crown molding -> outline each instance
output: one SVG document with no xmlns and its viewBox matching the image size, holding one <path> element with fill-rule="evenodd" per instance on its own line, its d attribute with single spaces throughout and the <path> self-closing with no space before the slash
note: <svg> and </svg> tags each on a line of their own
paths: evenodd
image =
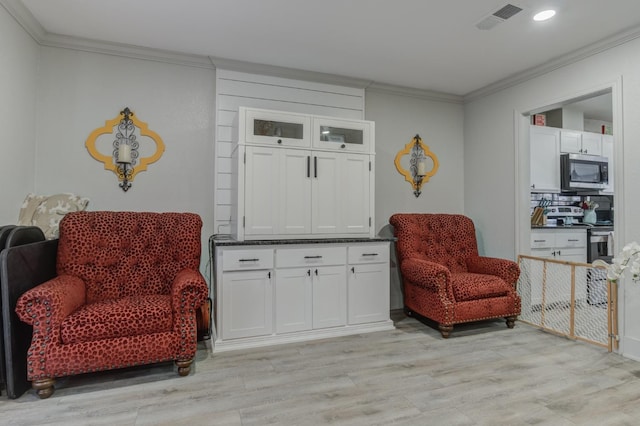
<svg viewBox="0 0 640 426">
<path fill-rule="evenodd" d="M 444 102 L 458 104 L 463 104 L 464 100 L 462 96 L 440 92 L 402 86 L 387 84 L 373 82 L 366 90 L 376 92 L 412 97 L 433 101 Z"/>
<path fill-rule="evenodd" d="M 209 57 L 212 63 L 215 67 L 232 71 L 242 72 L 272 76 L 313 82 L 346 86 L 361 89 L 365 89 L 373 83 L 369 80 L 333 74 L 269 65 L 243 61 L 216 57 Z"/>
<path fill-rule="evenodd" d="M 42 26 L 20 0 L 0 0 L 0 4 L 14 19 L 38 44 L 46 36 L 46 30 Z"/>
<path fill-rule="evenodd" d="M 370 80 L 318 72 L 248 62 L 236 60 L 191 54 L 119 43 L 107 42 L 48 33 L 20 0 L 0 0 L 0 4 L 40 46 L 57 47 L 90 52 L 210 69 L 221 68 L 236 71 L 331 84 L 342 85 L 376 92 L 387 93 L 449 103 L 464 104 L 509 88 L 628 42 L 640 38 L 640 26 L 630 28 L 610 37 L 522 72 L 517 73 L 462 96 L 415 88 L 374 82 Z"/>
<path fill-rule="evenodd" d="M 47 32 L 20 0 L 0 0 L 0 4 L 29 35 L 41 46 L 65 48 L 75 50 L 154 61 L 194 67 L 213 69 L 213 65 L 207 56 L 187 54 L 178 52 L 137 46 L 120 43 L 106 42 L 70 36 L 66 36 Z"/>
<path fill-rule="evenodd" d="M 39 42 L 42 46 L 62 48 L 130 58 L 174 64 L 200 68 L 215 69 L 208 57 L 200 55 L 188 54 L 172 51 L 144 47 L 121 43 L 107 42 L 99 41 L 71 36 L 47 33 L 45 37 Z"/>
<path fill-rule="evenodd" d="M 562 56 L 554 58 L 542 64 L 519 73 L 514 74 L 506 78 L 464 95 L 463 99 L 465 103 L 478 99 L 517 85 L 577 62 L 634 40 L 640 37 L 640 26 L 636 26 L 618 33 L 610 37 Z"/>
</svg>

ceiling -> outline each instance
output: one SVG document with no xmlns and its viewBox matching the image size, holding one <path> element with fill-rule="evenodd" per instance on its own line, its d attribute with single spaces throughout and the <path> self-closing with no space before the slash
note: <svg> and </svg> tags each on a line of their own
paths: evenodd
<svg viewBox="0 0 640 426">
<path fill-rule="evenodd" d="M 297 69 L 360 79 L 376 84 L 400 86 L 461 96 L 467 95 L 540 66 L 562 60 L 588 46 L 640 31 L 640 1 L 636 0 L 444 0 L 142 0 L 54 0 L 21 0 L 48 33 L 112 42 L 245 62 Z M 524 10 L 489 30 L 478 30 L 476 24 L 510 2 Z M 538 24 L 532 20 L 532 14 L 548 7 L 555 7 L 559 13 L 549 21 Z"/>
</svg>

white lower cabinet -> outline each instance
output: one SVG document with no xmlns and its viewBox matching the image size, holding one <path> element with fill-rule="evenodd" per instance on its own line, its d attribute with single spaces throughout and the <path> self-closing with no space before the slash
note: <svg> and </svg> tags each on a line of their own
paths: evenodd
<svg viewBox="0 0 640 426">
<path fill-rule="evenodd" d="M 374 243 L 331 243 L 261 246 L 233 245 L 216 247 L 214 257 L 217 338 L 215 344 L 215 351 L 237 349 L 374 331 L 389 330 L 395 328 L 389 317 L 389 242 Z"/>
<path fill-rule="evenodd" d="M 312 309 L 313 299 L 311 275 L 311 268 L 294 268 L 292 269 L 282 269 L 278 273 L 275 289 L 275 311 L 279 313 L 276 318 L 276 333 L 282 333 L 295 332 L 309 330 L 312 328 Z"/>
<path fill-rule="evenodd" d="M 344 326 L 346 324 L 347 308 L 346 301 L 347 297 L 346 290 L 346 274 L 345 265 L 340 266 L 334 266 L 318 267 L 314 269 L 312 273 L 313 283 L 313 328 L 318 329 L 330 327 Z"/>
<path fill-rule="evenodd" d="M 226 338 L 238 338 L 271 334 L 273 330 L 272 323 L 272 271 L 258 270 L 256 271 L 232 271 L 224 274 L 223 289 L 222 293 L 223 297 L 222 304 L 229 307 L 223 311 L 222 327 L 222 335 Z"/>
<path fill-rule="evenodd" d="M 389 282 L 389 251 L 386 245 L 372 245 L 370 246 L 358 246 L 349 248 L 348 259 L 348 323 L 352 325 L 380 321 L 388 320 L 390 303 Z"/>
<path fill-rule="evenodd" d="M 565 230 L 546 229 L 531 231 L 531 255 L 536 257 L 578 263 L 586 263 L 587 259 L 586 229 Z M 571 268 L 565 264 L 553 263 L 548 263 L 546 269 L 546 280 L 544 267 L 542 262 L 534 262 L 532 266 L 531 276 L 537 281 L 531 283 L 532 294 L 531 299 L 533 304 L 540 304 L 544 301 L 545 305 L 565 305 L 571 302 Z M 576 267 L 574 276 L 575 288 L 575 298 L 577 302 L 586 300 L 587 294 L 587 269 L 583 267 Z M 544 293 L 542 282 L 546 283 Z"/>
</svg>

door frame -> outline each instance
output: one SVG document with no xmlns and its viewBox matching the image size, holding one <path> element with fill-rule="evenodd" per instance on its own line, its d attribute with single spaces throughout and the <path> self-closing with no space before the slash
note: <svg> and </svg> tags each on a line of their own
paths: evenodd
<svg viewBox="0 0 640 426">
<path fill-rule="evenodd" d="M 607 81 L 599 85 L 533 105 L 528 105 L 514 110 L 515 170 L 516 181 L 514 198 L 515 202 L 515 243 L 516 253 L 530 254 L 530 158 L 529 133 L 530 115 L 536 113 L 561 107 L 570 103 L 611 92 L 612 98 L 613 133 L 616 137 L 613 149 L 614 166 L 615 233 L 622 236 L 626 235 L 626 219 L 624 193 L 624 146 L 622 88 L 622 74 L 613 80 Z M 618 315 L 620 323 L 619 332 L 620 336 L 624 336 L 624 320 L 625 316 L 624 307 L 624 286 L 619 286 L 619 303 Z M 624 238 L 614 238 L 614 253 L 618 253 L 622 247 Z M 624 353 L 623 340 L 621 338 L 619 352 Z"/>
</svg>

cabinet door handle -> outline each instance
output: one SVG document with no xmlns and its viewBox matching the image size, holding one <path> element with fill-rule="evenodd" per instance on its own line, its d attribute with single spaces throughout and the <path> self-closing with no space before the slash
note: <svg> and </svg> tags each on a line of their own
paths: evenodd
<svg viewBox="0 0 640 426">
<path fill-rule="evenodd" d="M 282 140 L 280 139 L 278 139 L 277 143 L 280 144 L 282 144 Z"/>
<path fill-rule="evenodd" d="M 546 240 L 538 240 L 534 239 L 534 242 L 538 243 L 539 242 L 546 242 Z"/>
<path fill-rule="evenodd" d="M 577 242 L 580 240 L 578 239 L 568 239 L 569 242 Z"/>
<path fill-rule="evenodd" d="M 314 156 L 314 178 L 317 178 L 318 173 L 317 160 L 317 156 Z"/>
<path fill-rule="evenodd" d="M 271 272 L 268 272 L 268 278 L 271 279 Z"/>
<path fill-rule="evenodd" d="M 311 276 L 311 271 L 310 268 L 307 272 L 308 276 Z"/>
<path fill-rule="evenodd" d="M 312 256 L 304 256 L 304 259 L 320 259 L 323 257 L 320 255 L 316 255 Z"/>
<path fill-rule="evenodd" d="M 362 255 L 363 257 L 366 256 L 378 256 L 378 253 L 363 253 Z"/>
<path fill-rule="evenodd" d="M 352 273 L 355 273 L 355 267 L 352 267 L 351 270 Z"/>
<path fill-rule="evenodd" d="M 256 262 L 260 260 L 259 258 L 254 258 L 250 259 L 239 259 L 239 262 Z"/>
<path fill-rule="evenodd" d="M 310 156 L 307 156 L 307 177 L 310 178 Z"/>
<path fill-rule="evenodd" d="M 315 269 L 315 275 L 318 276 L 318 271 L 319 270 Z"/>
<path fill-rule="evenodd" d="M 346 148 L 346 146 L 347 145 L 343 144 L 342 143 L 341 148 L 345 149 L 343 148 Z"/>
</svg>

